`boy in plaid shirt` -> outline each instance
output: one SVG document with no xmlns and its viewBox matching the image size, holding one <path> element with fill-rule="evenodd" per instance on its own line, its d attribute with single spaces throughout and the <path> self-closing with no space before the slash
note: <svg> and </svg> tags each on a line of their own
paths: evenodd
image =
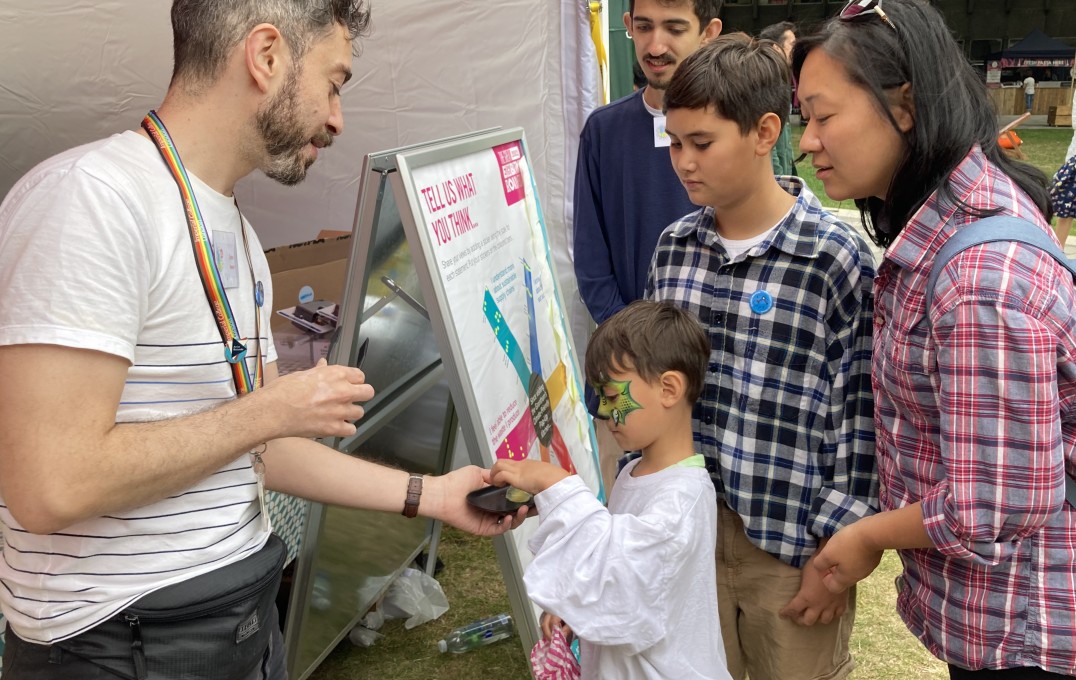
<svg viewBox="0 0 1076 680">
<path fill-rule="evenodd" d="M 672 301 L 698 316 L 708 333 L 712 349 L 705 385 L 693 413 L 694 436 L 717 488 L 719 537 L 717 552 L 718 601 L 729 668 L 734 678 L 773 680 L 847 677 L 854 665 L 847 647 L 854 616 L 854 591 L 834 596 L 824 587 L 818 570 L 807 569 L 814 555 L 838 529 L 878 510 L 870 371 L 874 261 L 864 239 L 825 210 L 801 179 L 773 176 L 770 154 L 789 112 L 788 66 L 772 47 L 739 34 L 716 39 L 687 59 L 674 75 L 665 100 L 673 166 L 698 210 L 670 225 L 660 237 L 648 279 L 647 298 Z"/>
</svg>

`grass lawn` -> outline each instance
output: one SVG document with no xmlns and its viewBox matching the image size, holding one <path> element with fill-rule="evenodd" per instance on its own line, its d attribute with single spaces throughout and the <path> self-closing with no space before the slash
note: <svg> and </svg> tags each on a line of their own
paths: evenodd
<svg viewBox="0 0 1076 680">
<path fill-rule="evenodd" d="M 449 630 L 470 621 L 510 610 L 509 600 L 490 541 L 445 528 L 439 554 L 446 566 L 437 577 L 446 593 L 451 609 L 439 619 L 407 631 L 400 621 L 389 621 L 381 631 L 386 636 L 370 648 L 357 648 L 345 640 L 313 674 L 311 680 L 470 680 L 474 679 L 523 680 L 530 678 L 528 662 L 517 637 L 462 655 L 439 654 L 436 644 Z M 895 594 L 894 579 L 901 570 L 897 554 L 888 552 L 878 570 L 860 585 L 852 649 L 857 662 L 855 680 L 891 680 L 948 678 L 946 666 L 932 657 L 906 629 L 894 609 Z M 1061 164 L 1073 131 L 1063 128 L 1019 131 L 1028 160 L 1051 176 Z M 820 184 L 815 180 L 809 158 L 799 164 L 798 170 L 821 200 L 831 208 L 840 205 L 827 198 Z M 794 148 L 804 128 L 794 127 Z M 850 200 L 840 207 L 855 208 Z"/>
<path fill-rule="evenodd" d="M 311 680 L 471 680 L 477 678 L 504 680 L 529 680 L 529 663 L 516 637 L 461 655 L 438 653 L 436 644 L 450 629 L 470 621 L 510 610 L 509 600 L 490 541 L 447 528 L 443 532 L 440 555 L 446 566 L 438 576 L 451 607 L 441 618 L 407 631 L 399 620 L 387 622 L 381 631 L 386 636 L 370 648 L 359 648 L 344 640 L 311 676 Z M 858 680 L 892 680 L 948 678 L 946 666 L 932 657 L 906 629 L 894 610 L 894 579 L 900 571 L 900 564 L 895 552 L 886 554 L 879 569 L 859 586 L 856 626 L 852 641 L 852 651 L 858 667 L 853 676 Z"/>
<path fill-rule="evenodd" d="M 402 620 L 387 621 L 381 632 L 386 636 L 369 648 L 358 648 L 345 639 L 311 676 L 311 680 L 459 680 L 481 678 L 492 680 L 525 680 L 530 678 L 529 665 L 517 636 L 464 654 L 440 654 L 436 643 L 452 629 L 471 621 L 511 610 L 507 592 L 491 542 L 451 528 L 444 528 L 438 554 L 446 567 L 436 576 L 448 598 L 449 610 L 437 620 L 406 630 Z"/>
</svg>

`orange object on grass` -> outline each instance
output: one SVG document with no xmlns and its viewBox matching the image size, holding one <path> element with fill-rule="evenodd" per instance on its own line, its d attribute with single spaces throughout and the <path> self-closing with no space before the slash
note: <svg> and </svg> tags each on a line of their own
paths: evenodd
<svg viewBox="0 0 1076 680">
<path fill-rule="evenodd" d="M 1003 149 L 1014 150 L 1022 144 L 1022 141 L 1014 131 L 1010 130 L 999 136 L 998 141 L 999 146 Z"/>
</svg>

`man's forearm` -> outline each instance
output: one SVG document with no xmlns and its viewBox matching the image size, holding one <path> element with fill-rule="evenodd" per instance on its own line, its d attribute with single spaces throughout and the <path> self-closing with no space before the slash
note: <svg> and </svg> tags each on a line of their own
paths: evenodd
<svg viewBox="0 0 1076 680">
<path fill-rule="evenodd" d="M 393 468 L 339 452 L 311 439 L 285 438 L 269 442 L 264 457 L 267 487 L 275 491 L 327 504 L 400 514 L 404 507 L 411 472 Z M 431 475 L 423 475 L 422 491 L 419 497 L 418 515 L 442 520 L 471 532 L 491 535 L 501 531 L 480 530 L 478 523 L 467 524 L 459 508 L 466 493 L 479 485 L 478 480 L 461 488 L 468 482 L 457 479 L 454 487 L 449 480 L 450 475 Z"/>
<path fill-rule="evenodd" d="M 15 515 L 25 528 L 36 533 L 51 533 L 86 519 L 138 508 L 184 491 L 258 445 L 275 432 L 271 412 L 259 405 L 262 400 L 250 395 L 212 410 L 180 418 L 148 423 L 117 424 L 101 437 L 70 438 L 48 444 L 49 451 L 41 451 L 44 459 L 64 461 L 59 464 L 26 471 L 37 478 L 23 488 L 36 498 L 23 500 L 16 485 L 4 485 L 5 498 Z"/>
<path fill-rule="evenodd" d="M 373 390 L 362 383 L 361 370 L 325 365 L 275 382 L 273 366 L 267 366 L 268 385 L 249 395 L 201 413 L 151 422 L 116 424 L 117 411 L 127 371 L 124 359 L 102 353 L 38 345 L 0 348 L 0 375 L 7 377 L 0 385 L 0 487 L 7 507 L 21 527 L 35 533 L 52 533 L 89 518 L 130 510 L 182 492 L 262 442 L 284 436 L 345 436 L 354 432 L 353 421 L 362 416 L 362 408 L 353 403 L 369 399 Z"/>
<path fill-rule="evenodd" d="M 403 509 L 409 473 L 370 462 L 357 457 L 341 453 L 313 440 L 300 438 L 285 438 L 269 442 L 264 456 L 267 487 L 276 491 L 327 504 L 399 513 Z"/>
</svg>

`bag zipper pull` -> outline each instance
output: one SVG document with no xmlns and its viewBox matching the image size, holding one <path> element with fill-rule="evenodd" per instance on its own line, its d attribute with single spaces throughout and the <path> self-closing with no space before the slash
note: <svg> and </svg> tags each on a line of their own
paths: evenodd
<svg viewBox="0 0 1076 680">
<path fill-rule="evenodd" d="M 148 676 L 145 657 L 141 635 L 140 622 L 138 615 L 125 614 L 125 618 L 131 630 L 132 636 L 132 644 L 131 642 L 132 656 L 137 680 L 146 680 Z"/>
<path fill-rule="evenodd" d="M 257 488 L 261 517 L 261 527 L 263 532 L 268 533 L 271 527 L 268 512 L 268 508 L 265 495 L 265 465 L 262 455 L 266 451 L 266 446 L 264 443 L 250 452 L 252 468 L 257 480 Z"/>
</svg>

